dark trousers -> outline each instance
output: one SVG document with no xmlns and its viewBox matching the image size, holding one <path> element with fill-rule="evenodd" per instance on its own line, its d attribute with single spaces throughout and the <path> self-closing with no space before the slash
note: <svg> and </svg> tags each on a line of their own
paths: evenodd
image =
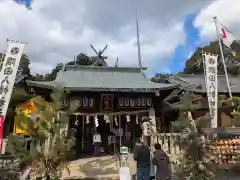
<svg viewBox="0 0 240 180">
<path fill-rule="evenodd" d="M 163 178 L 165 179 L 158 177 L 156 177 L 156 180 L 170 180 L 172 178 L 168 177 L 170 178 Z"/>
<path fill-rule="evenodd" d="M 114 144 L 112 142 L 109 146 L 108 153 L 109 151 L 109 154 L 113 155 L 114 153 Z"/>
<path fill-rule="evenodd" d="M 101 135 L 102 139 L 102 143 L 104 148 L 104 153 L 107 154 L 108 154 L 108 149 L 109 151 L 108 146 L 108 136 L 106 134 L 102 134 L 104 135 Z"/>
<path fill-rule="evenodd" d="M 101 143 L 100 142 L 96 142 L 93 144 L 94 148 L 94 156 L 100 156 L 100 155 L 101 151 L 100 153 L 101 149 L 100 151 Z"/>
<path fill-rule="evenodd" d="M 148 167 L 144 168 L 137 168 L 137 180 L 150 180 L 150 168 Z"/>
</svg>

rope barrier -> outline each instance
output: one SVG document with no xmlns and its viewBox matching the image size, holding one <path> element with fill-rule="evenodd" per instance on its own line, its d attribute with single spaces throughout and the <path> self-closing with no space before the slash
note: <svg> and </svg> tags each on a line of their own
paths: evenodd
<svg viewBox="0 0 240 180">
<path fill-rule="evenodd" d="M 142 113 L 149 112 L 149 110 L 139 110 L 137 111 L 122 111 L 109 113 L 109 112 L 93 113 L 79 113 L 81 112 L 73 113 L 73 114 L 77 116 L 79 115 L 86 116 L 93 116 L 93 117 L 97 116 L 106 115 L 110 116 L 125 115 L 129 115 L 138 114 Z"/>
</svg>

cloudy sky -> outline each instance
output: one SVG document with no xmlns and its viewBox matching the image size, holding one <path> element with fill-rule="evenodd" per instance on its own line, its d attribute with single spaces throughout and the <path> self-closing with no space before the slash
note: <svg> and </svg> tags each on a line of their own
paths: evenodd
<svg viewBox="0 0 240 180">
<path fill-rule="evenodd" d="M 94 54 L 89 45 L 92 44 L 98 49 L 103 48 L 107 43 L 108 47 L 105 53 L 109 58 L 107 61 L 109 65 L 113 65 L 117 57 L 119 57 L 119 66 L 137 66 L 137 54 L 136 39 L 135 16 L 136 12 L 138 12 L 140 27 L 140 34 L 143 65 L 149 67 L 147 74 L 152 75 L 158 72 L 164 72 L 171 73 L 181 71 L 184 65 L 184 61 L 190 56 L 197 46 L 205 44 L 212 40 L 216 39 L 215 29 L 212 17 L 217 15 L 222 23 L 232 31 L 236 37 L 240 39 L 240 0 L 135 0 L 34 0 L 32 4 L 32 10 L 28 10 L 24 5 L 20 5 L 11 0 L 0 0 L 0 51 L 4 50 L 6 38 L 28 42 L 25 52 L 31 61 L 31 67 L 32 73 L 48 73 L 57 63 L 71 61 L 74 56 L 81 52 L 85 52 L 90 56 Z"/>
</svg>

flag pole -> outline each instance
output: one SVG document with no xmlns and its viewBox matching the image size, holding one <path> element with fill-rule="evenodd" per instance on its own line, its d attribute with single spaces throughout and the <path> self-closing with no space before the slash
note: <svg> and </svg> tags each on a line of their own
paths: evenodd
<svg viewBox="0 0 240 180">
<path fill-rule="evenodd" d="M 220 31 L 217 18 L 216 16 L 214 17 L 213 17 L 216 29 L 217 36 L 219 44 L 220 52 L 222 60 L 224 71 L 226 79 L 226 81 L 228 89 L 230 99 L 232 100 L 232 94 L 230 85 L 228 75 L 226 66 L 225 59 L 222 46 L 220 34 Z"/>
<path fill-rule="evenodd" d="M 74 56 L 74 64 L 77 65 L 76 56 Z"/>
<path fill-rule="evenodd" d="M 142 67 L 141 52 L 140 43 L 139 27 L 138 16 L 137 12 L 135 15 L 136 25 L 137 40 L 138 54 L 138 64 L 141 69 Z"/>
</svg>

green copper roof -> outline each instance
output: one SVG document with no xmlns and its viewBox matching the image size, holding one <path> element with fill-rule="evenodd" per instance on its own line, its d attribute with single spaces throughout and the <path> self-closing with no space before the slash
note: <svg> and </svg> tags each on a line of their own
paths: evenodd
<svg viewBox="0 0 240 180">
<path fill-rule="evenodd" d="M 68 66 L 65 71 L 60 71 L 54 81 L 41 82 L 37 81 L 27 81 L 29 86 L 36 86 L 46 88 L 51 88 L 57 85 L 59 85 L 71 90 L 82 91 L 127 91 L 150 92 L 155 92 L 161 89 L 168 89 L 175 88 L 177 85 L 158 83 L 154 83 L 149 80 L 145 75 L 141 68 L 116 67 L 108 67 L 86 66 Z"/>
<path fill-rule="evenodd" d="M 206 88 L 205 79 L 204 75 L 183 74 L 178 74 L 176 75 L 172 75 L 168 77 L 168 81 L 173 84 L 177 84 L 184 89 L 188 91 L 196 92 L 201 93 L 206 93 Z M 240 76 L 229 76 L 229 81 L 232 93 L 239 93 L 240 91 Z M 225 75 L 218 75 L 218 91 L 221 93 L 227 93 L 228 91 Z"/>
</svg>

